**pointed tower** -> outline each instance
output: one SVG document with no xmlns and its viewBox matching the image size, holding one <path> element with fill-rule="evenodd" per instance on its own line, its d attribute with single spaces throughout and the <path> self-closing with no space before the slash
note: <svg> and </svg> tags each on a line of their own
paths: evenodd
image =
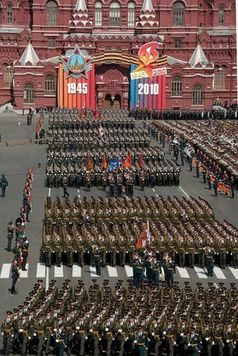
<svg viewBox="0 0 238 356">
<path fill-rule="evenodd" d="M 69 26 L 70 32 L 91 32 L 92 28 L 92 20 L 91 22 L 88 15 L 88 11 L 87 7 L 86 0 L 77 0 L 74 10 L 73 17 L 73 19 L 69 21 Z"/>
<path fill-rule="evenodd" d="M 24 66 L 29 63 L 34 66 L 40 61 L 38 56 L 35 51 L 35 50 L 30 42 L 25 49 L 19 61 L 22 66 Z"/>
<path fill-rule="evenodd" d="M 200 64 L 204 69 L 209 63 L 209 62 L 200 44 L 198 44 L 193 53 L 189 61 L 190 66 L 192 67 L 196 67 L 197 64 Z"/>
<path fill-rule="evenodd" d="M 153 5 L 152 0 L 144 0 L 142 7 L 140 12 L 139 19 L 136 23 L 136 29 L 137 33 L 142 33 L 151 34 L 158 33 L 158 28 L 159 24 L 157 20 L 156 14 Z"/>
</svg>

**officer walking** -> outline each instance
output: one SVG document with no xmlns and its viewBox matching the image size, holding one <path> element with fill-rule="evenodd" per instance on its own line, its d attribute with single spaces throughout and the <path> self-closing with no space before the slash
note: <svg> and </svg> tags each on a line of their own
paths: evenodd
<svg viewBox="0 0 238 356">
<path fill-rule="evenodd" d="M 16 294 L 16 288 L 15 290 L 16 283 L 20 275 L 19 270 L 19 266 L 16 260 L 14 260 L 12 264 L 11 273 L 12 271 L 12 283 L 11 292 L 9 293 L 13 294 L 11 295 Z"/>
<path fill-rule="evenodd" d="M 5 174 L 2 174 L 2 176 L 0 182 L 0 186 L 2 189 L 2 197 L 5 197 L 6 188 L 8 187 L 8 181 L 6 177 L 5 178 Z"/>
</svg>

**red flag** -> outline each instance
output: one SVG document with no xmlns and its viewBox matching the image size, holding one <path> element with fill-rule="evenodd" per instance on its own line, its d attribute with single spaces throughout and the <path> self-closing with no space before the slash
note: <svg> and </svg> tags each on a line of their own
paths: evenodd
<svg viewBox="0 0 238 356">
<path fill-rule="evenodd" d="M 105 153 L 102 157 L 102 159 L 101 166 L 102 170 L 106 170 L 107 168 L 107 161 Z"/>
<path fill-rule="evenodd" d="M 125 159 L 124 163 L 123 168 L 130 168 L 132 164 L 132 155 L 130 151 L 129 150 L 127 157 Z"/>
<path fill-rule="evenodd" d="M 146 223 L 143 225 L 143 229 L 140 235 L 138 241 L 137 239 L 136 248 L 138 250 L 142 248 L 146 245 L 147 234 L 146 233 L 147 229 L 147 225 Z"/>
<path fill-rule="evenodd" d="M 140 153 L 139 160 L 139 162 L 138 163 L 141 170 L 144 168 L 144 155 L 142 150 Z"/>
<path fill-rule="evenodd" d="M 87 170 L 89 171 L 93 170 L 93 160 L 91 156 L 89 155 L 88 154 L 87 163 Z"/>
<path fill-rule="evenodd" d="M 138 250 L 145 247 L 147 242 L 149 245 L 150 243 L 151 235 L 150 233 L 149 222 L 147 219 L 147 224 L 146 222 L 143 226 L 143 229 L 138 240 L 137 239 L 136 248 Z"/>
</svg>

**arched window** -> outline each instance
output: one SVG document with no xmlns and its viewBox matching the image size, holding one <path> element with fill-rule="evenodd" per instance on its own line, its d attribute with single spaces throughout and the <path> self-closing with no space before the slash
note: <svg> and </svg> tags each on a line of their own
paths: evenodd
<svg viewBox="0 0 238 356">
<path fill-rule="evenodd" d="M 197 85 L 193 88 L 193 105 L 202 105 L 203 103 L 203 89 L 202 85 L 199 84 Z"/>
<path fill-rule="evenodd" d="M 102 26 L 102 3 L 99 1 L 98 0 L 95 4 L 95 26 L 100 26 L 98 27 Z"/>
<path fill-rule="evenodd" d="M 218 13 L 218 23 L 219 25 L 223 25 L 224 23 L 224 8 L 222 7 L 220 7 Z"/>
<path fill-rule="evenodd" d="M 214 90 L 223 90 L 225 89 L 226 79 L 226 69 L 223 67 L 215 66 L 214 75 Z"/>
<path fill-rule="evenodd" d="M 172 81 L 172 96 L 181 96 L 182 94 L 182 78 L 179 76 L 175 76 Z"/>
<path fill-rule="evenodd" d="M 8 4 L 7 7 L 7 23 L 13 23 L 13 11 L 12 4 Z"/>
<path fill-rule="evenodd" d="M 120 26 L 120 5 L 116 2 L 112 2 L 110 6 L 109 17 L 109 25 L 112 26 Z"/>
<path fill-rule="evenodd" d="M 57 23 L 57 5 L 55 1 L 49 0 L 46 5 L 47 17 L 47 25 L 56 25 Z"/>
<path fill-rule="evenodd" d="M 9 88 L 11 88 L 13 77 L 13 67 L 12 65 L 4 64 L 3 67 L 3 73 L 4 83 L 4 87 Z"/>
<path fill-rule="evenodd" d="M 135 19 L 135 4 L 133 2 L 129 2 L 128 5 L 128 27 L 134 27 Z"/>
<path fill-rule="evenodd" d="M 183 3 L 179 1 L 177 2 L 175 2 L 173 6 L 173 25 L 176 26 L 184 26 L 184 13 L 185 7 Z"/>
<path fill-rule="evenodd" d="M 24 87 L 24 102 L 27 103 L 34 103 L 34 87 L 32 83 L 26 83 Z"/>
<path fill-rule="evenodd" d="M 55 79 L 53 75 L 47 75 L 45 78 L 45 95 L 55 95 L 56 92 Z"/>
</svg>

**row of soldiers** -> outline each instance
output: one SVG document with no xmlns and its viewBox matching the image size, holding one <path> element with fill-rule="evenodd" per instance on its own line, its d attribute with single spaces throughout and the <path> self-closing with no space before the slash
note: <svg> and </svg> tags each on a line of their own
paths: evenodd
<svg viewBox="0 0 238 356">
<path fill-rule="evenodd" d="M 170 110 L 162 111 L 154 110 L 142 109 L 138 108 L 138 109 L 130 111 L 129 115 L 137 120 L 206 120 L 210 118 L 212 118 L 212 112 L 208 111 L 196 111 L 188 110 L 189 111 L 182 110 L 184 111 L 178 110 Z"/>
<path fill-rule="evenodd" d="M 101 187 L 105 191 L 107 186 L 112 186 L 113 190 L 117 187 L 117 190 L 121 192 L 117 194 L 122 195 L 122 186 L 134 185 L 140 187 L 143 191 L 145 186 L 154 188 L 154 186 L 179 185 L 180 175 L 180 167 L 175 166 L 171 161 L 165 160 L 164 162 L 158 163 L 150 162 L 146 164 L 144 163 L 143 169 L 140 168 L 139 163 L 137 163 L 129 169 L 129 168 L 118 167 L 115 171 L 110 172 L 111 166 L 109 165 L 105 171 L 100 165 L 95 165 L 92 170 L 87 170 L 87 163 L 74 163 L 66 161 L 63 163 L 48 163 L 46 167 L 46 183 L 48 187 L 57 187 L 68 186 L 80 188 L 85 187 L 88 191 L 92 186 Z"/>
<path fill-rule="evenodd" d="M 68 355 L 119 356 L 153 356 L 189 356 L 200 355 L 215 356 L 234 356 L 238 353 L 237 318 L 238 292 L 233 283 L 228 289 L 221 282 L 217 289 L 211 282 L 206 290 L 199 282 L 196 289 L 192 289 L 187 281 L 184 288 L 179 288 L 177 284 L 173 288 L 142 285 L 142 288 L 135 288 L 131 282 L 128 286 L 123 285 L 122 280 L 117 282 L 115 288 L 109 287 L 109 281 L 105 280 L 101 288 L 93 281 L 88 290 L 80 280 L 73 289 L 69 280 L 65 280 L 61 289 L 57 288 L 55 281 L 51 281 L 49 289 L 45 290 L 42 281 L 38 281 L 33 290 L 22 305 L 12 311 L 8 311 L 2 326 L 4 354 L 8 356 L 13 353 L 22 355 L 33 354 L 41 355 L 46 354 Z"/>
<path fill-rule="evenodd" d="M 92 120 L 89 118 L 79 119 L 78 115 L 65 114 L 61 116 L 49 115 L 49 127 L 52 131 L 52 129 L 90 129 L 95 129 L 93 128 L 99 129 L 100 127 L 108 129 L 115 127 L 119 128 L 132 129 L 135 127 L 135 120 L 132 118 L 126 117 L 128 118 L 121 118 L 115 119 L 102 117 L 96 120 Z"/>
<path fill-rule="evenodd" d="M 48 196 L 45 203 L 44 214 L 45 222 L 50 221 L 81 221 L 85 219 L 90 221 L 107 220 L 112 220 L 112 222 L 122 222 L 128 219 L 146 219 L 150 218 L 154 220 L 173 221 L 179 220 L 186 223 L 187 220 L 213 220 L 214 216 L 213 210 L 207 201 L 200 197 L 196 198 L 191 197 L 188 199 L 184 197 L 180 199 L 177 197 L 172 197 L 168 196 L 167 199 L 161 196 L 155 197 L 143 197 L 139 197 L 129 199 L 126 197 L 103 198 L 105 197 L 91 197 L 88 199 L 84 196 L 81 201 L 77 196 L 72 201 L 68 200 L 61 200 L 58 196 L 54 201 Z"/>
<path fill-rule="evenodd" d="M 100 165 L 104 156 L 105 156 L 106 162 L 108 162 L 116 156 L 123 162 L 128 155 L 128 149 L 123 149 L 117 150 L 110 148 L 107 150 L 100 148 L 89 150 L 79 150 L 71 148 L 67 146 L 65 147 L 55 145 L 49 147 L 47 151 L 47 158 L 48 162 L 62 162 L 66 161 L 79 162 L 84 162 L 90 155 L 93 159 L 94 164 Z M 165 156 L 164 152 L 157 146 L 151 146 L 143 149 L 139 149 L 134 147 L 130 149 L 131 158 L 133 165 L 141 159 L 146 163 L 150 162 L 163 161 Z"/>
<path fill-rule="evenodd" d="M 71 205 L 64 204 L 64 210 L 59 203 L 57 206 L 46 205 L 46 218 L 44 222 L 42 241 L 42 251 L 48 266 L 55 262 L 58 266 L 63 262 L 70 266 L 75 262 L 82 266 L 84 263 L 92 265 L 95 253 L 99 253 L 103 266 L 109 264 L 113 266 L 117 264 L 123 266 L 127 264 L 132 265 L 133 257 L 137 249 L 137 243 L 143 230 L 143 221 L 149 218 L 150 239 L 146 245 L 146 249 L 152 252 L 157 259 L 162 261 L 165 253 L 169 252 L 175 262 L 182 267 L 186 265 L 193 267 L 197 264 L 204 268 L 205 262 L 206 249 L 210 250 L 215 260 L 221 268 L 225 268 L 226 263 L 238 268 L 238 230 L 226 221 L 222 224 L 206 213 L 206 209 L 199 209 L 201 215 L 195 213 L 192 207 L 184 201 L 186 209 L 181 206 L 175 197 L 166 208 L 162 209 L 163 199 L 148 203 L 143 206 L 144 200 L 137 198 L 138 205 L 128 204 L 124 209 L 117 206 L 115 202 L 120 201 L 118 197 L 113 203 L 108 199 L 108 206 L 84 202 L 78 206 L 76 201 Z M 173 202 L 177 203 L 177 210 L 172 208 Z M 169 219 L 166 211 L 175 215 Z"/>
<path fill-rule="evenodd" d="M 52 132 L 48 131 L 48 141 L 49 145 L 56 144 L 65 147 L 65 145 L 70 145 L 71 148 L 85 149 L 89 148 L 93 149 L 98 148 L 104 149 L 109 147 L 116 148 L 144 147 L 148 147 L 150 143 L 150 138 L 147 131 L 143 129 L 139 128 L 138 129 L 134 128 L 129 130 L 122 129 L 118 130 L 114 128 L 109 130 L 100 131 L 96 129 L 88 130 L 84 129 L 72 130 L 72 131 L 64 129 L 63 130 L 59 129 L 57 130 L 53 129 Z"/>
</svg>

